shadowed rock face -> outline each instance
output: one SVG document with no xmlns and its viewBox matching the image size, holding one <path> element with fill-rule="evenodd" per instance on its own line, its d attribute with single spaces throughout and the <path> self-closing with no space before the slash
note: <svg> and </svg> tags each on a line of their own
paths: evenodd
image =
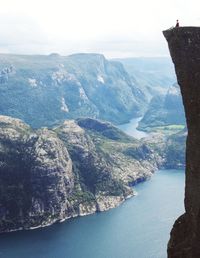
<svg viewBox="0 0 200 258">
<path fill-rule="evenodd" d="M 74 186 L 74 176 L 72 172 L 72 163 L 68 151 L 62 142 L 55 133 L 47 129 L 40 129 L 37 133 L 32 131 L 31 128 L 20 120 L 4 116 L 0 116 L 0 204 L 0 232 L 22 229 L 26 229 L 51 224 L 56 221 L 61 220 L 71 215 L 71 207 L 68 198 L 71 193 Z"/>
<path fill-rule="evenodd" d="M 149 143 L 141 143 L 135 139 L 126 135 L 117 128 L 108 123 L 90 119 L 68 120 L 52 129 L 43 128 L 35 130 L 18 119 L 0 115 L 0 233 L 14 230 L 27 229 L 44 226 L 76 216 L 81 216 L 93 213 L 97 211 L 104 211 L 117 206 L 135 193 L 130 185 L 150 177 L 155 169 L 163 163 L 163 158 L 156 153 Z"/>
<path fill-rule="evenodd" d="M 178 218 L 173 227 L 170 240 L 168 246 L 168 256 L 172 258 L 179 257 L 193 258 L 200 257 L 200 27 L 181 27 L 164 31 L 163 33 L 168 43 L 171 56 L 174 64 L 179 85 L 180 85 L 186 116 L 188 131 L 188 136 L 186 146 L 186 176 L 185 199 L 185 208 L 186 212 Z"/>
</svg>

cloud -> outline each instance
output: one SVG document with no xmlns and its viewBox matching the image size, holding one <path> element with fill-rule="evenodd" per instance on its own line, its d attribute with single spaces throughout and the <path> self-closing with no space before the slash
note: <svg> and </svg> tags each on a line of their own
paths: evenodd
<svg viewBox="0 0 200 258">
<path fill-rule="evenodd" d="M 32 54 L 47 54 L 53 52 L 58 52 L 65 55 L 77 52 L 99 52 L 104 54 L 109 57 L 128 56 L 139 56 L 166 55 L 168 52 L 165 40 L 162 35 L 162 30 L 174 25 L 178 17 L 181 25 L 199 25 L 199 11 L 200 4 L 198 0 L 192 0 L 183 4 L 182 0 L 170 0 L 166 1 L 154 0 L 100 0 L 53 0 L 49 1 L 45 0 L 5 0 L 7 1 L 0 0 L 0 36 L 1 34 L 0 49 L 1 52 Z"/>
<path fill-rule="evenodd" d="M 29 17 L 25 16 L 21 16 L 17 15 L 13 16 L 5 15 L 1 15 L 0 18 L 0 36 L 1 34 L 0 49 L 2 49 L 4 53 L 5 51 L 10 52 L 14 51 L 15 52 L 19 50 L 24 48 L 28 50 L 30 46 L 36 46 L 34 47 L 45 45 L 48 43 L 48 38 L 46 34 L 41 30 L 39 25 L 33 20 Z"/>
</svg>

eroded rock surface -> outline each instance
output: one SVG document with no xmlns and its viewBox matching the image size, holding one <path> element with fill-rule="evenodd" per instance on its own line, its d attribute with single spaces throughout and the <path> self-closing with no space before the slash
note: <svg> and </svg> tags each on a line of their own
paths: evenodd
<svg viewBox="0 0 200 258">
<path fill-rule="evenodd" d="M 178 218 L 173 227 L 168 247 L 168 256 L 171 258 L 196 258 L 200 257 L 200 27 L 181 27 L 163 31 L 164 35 L 168 42 L 171 56 L 174 63 L 177 77 L 181 90 L 186 116 L 188 131 L 188 135 L 186 147 L 186 177 L 185 200 L 185 214 Z"/>
<path fill-rule="evenodd" d="M 128 198 L 134 195 L 133 185 L 150 177 L 156 169 L 163 167 L 167 164 L 172 164 L 171 168 L 183 166 L 184 162 L 181 155 L 176 155 L 174 148 L 180 141 L 175 142 L 172 138 L 154 137 L 139 141 L 127 135 L 110 123 L 89 118 L 74 120 L 68 120 L 52 129 L 43 128 L 35 130 L 18 119 L 0 115 L 0 232 L 5 232 L 22 229 L 28 229 L 45 226 L 76 216 L 82 216 L 99 211 L 104 211 L 116 207 Z M 182 133 L 178 138 L 174 136 L 176 140 L 183 137 Z"/>
<path fill-rule="evenodd" d="M 8 232 L 14 230 L 35 228 L 49 225 L 57 221 L 62 221 L 68 218 L 90 214 L 99 211 L 104 211 L 117 206 L 126 199 L 135 194 L 131 184 L 138 180 L 149 178 L 158 166 L 156 161 L 154 152 L 149 150 L 146 154 L 147 160 L 140 158 L 141 148 L 145 148 L 145 143 L 140 147 L 140 142 L 126 135 L 115 127 L 108 123 L 90 119 L 69 120 L 58 126 L 52 129 L 43 128 L 34 130 L 20 120 L 5 116 L 0 116 L 0 232 Z M 131 155 L 125 151 L 131 148 Z"/>
</svg>

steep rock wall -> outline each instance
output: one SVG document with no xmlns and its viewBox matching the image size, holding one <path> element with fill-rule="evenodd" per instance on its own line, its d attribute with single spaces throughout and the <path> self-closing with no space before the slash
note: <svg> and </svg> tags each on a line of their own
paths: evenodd
<svg viewBox="0 0 200 258">
<path fill-rule="evenodd" d="M 117 206 L 128 198 L 134 194 L 134 192 L 130 184 L 139 180 L 149 178 L 158 166 L 159 158 L 162 160 L 147 144 L 142 144 L 135 139 L 128 136 L 115 127 L 108 123 L 90 119 L 67 120 L 62 124 L 52 129 L 42 128 L 35 131 L 29 126 L 18 119 L 0 115 L 0 233 L 46 226 L 72 217 L 81 216 L 93 213 L 97 211 L 104 211 Z M 146 151 L 145 156 L 146 160 L 141 159 L 141 150 Z M 131 148 L 132 152 L 132 156 L 126 151 Z"/>
<path fill-rule="evenodd" d="M 168 246 L 168 257 L 173 258 L 177 257 L 186 258 L 193 258 L 200 257 L 200 176 L 200 27 L 181 27 L 164 31 L 163 33 L 168 43 L 171 56 L 174 64 L 179 85 L 180 85 L 185 111 L 188 130 L 188 134 L 186 146 L 186 176 L 185 199 L 185 214 L 184 214 L 178 218 L 173 227 L 170 240 Z"/>
</svg>

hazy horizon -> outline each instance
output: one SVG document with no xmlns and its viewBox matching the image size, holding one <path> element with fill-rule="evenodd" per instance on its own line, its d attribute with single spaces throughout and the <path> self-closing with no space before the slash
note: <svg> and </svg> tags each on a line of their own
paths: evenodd
<svg viewBox="0 0 200 258">
<path fill-rule="evenodd" d="M 61 54 L 57 52 L 41 53 L 8 53 L 0 52 L 0 55 L 4 55 L 21 56 L 47 56 L 54 55 L 54 54 L 62 57 L 66 57 L 76 55 L 88 54 L 89 55 L 103 55 L 106 59 L 110 60 L 127 59 L 167 59 L 171 60 L 171 59 L 170 55 L 162 56 L 131 56 L 125 57 L 127 56 L 117 57 L 107 57 L 104 53 L 90 52 L 74 52 L 67 54 Z"/>
<path fill-rule="evenodd" d="M 149 1 L 145 0 L 138 1 L 130 0 L 117 1 L 111 0 L 107 1 L 87 0 L 83 1 L 79 0 L 56 0 L 49 1 L 45 0 L 41 1 L 10 0 L 4 1 L 0 0 L 1 7 L 0 12 L 0 30 L 1 36 L 0 49 L 0 53 L 25 54 L 43 54 L 58 53 L 65 56 L 76 53 L 100 53 L 109 58 L 146 57 L 164 57 L 169 55 L 167 45 L 162 34 L 163 30 L 175 25 L 176 19 L 180 18 L 180 25 L 196 25 L 200 24 L 200 16 L 198 12 L 200 5 L 197 0 L 193 0 L 184 4 L 179 0 L 163 2 L 156 0 Z"/>
</svg>

